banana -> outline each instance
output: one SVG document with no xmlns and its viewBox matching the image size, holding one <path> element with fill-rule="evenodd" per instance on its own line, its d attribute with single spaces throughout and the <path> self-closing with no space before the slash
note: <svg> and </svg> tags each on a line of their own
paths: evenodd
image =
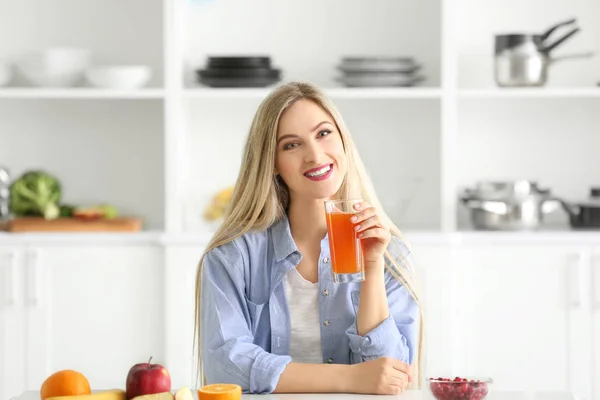
<svg viewBox="0 0 600 400">
<path fill-rule="evenodd" d="M 45 400 L 127 400 L 125 391 L 118 389 L 114 389 L 110 390 L 95 392 L 90 394 L 82 395 L 76 395 L 62 396 L 50 397 Z"/>
<path fill-rule="evenodd" d="M 193 396 L 191 390 L 187 387 L 185 386 L 176 391 L 175 396 L 175 400 L 193 400 Z"/>
<path fill-rule="evenodd" d="M 150 394 L 146 395 L 142 395 L 135 397 L 134 397 L 130 400 L 173 400 L 173 394 L 170 392 L 161 392 L 163 393 Z"/>
</svg>

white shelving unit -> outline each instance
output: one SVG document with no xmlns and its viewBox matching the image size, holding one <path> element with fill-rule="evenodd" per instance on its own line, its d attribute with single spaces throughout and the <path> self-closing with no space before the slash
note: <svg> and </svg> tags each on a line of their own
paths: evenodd
<svg viewBox="0 0 600 400">
<path fill-rule="evenodd" d="M 160 89 L 128 90 L 102 89 L 91 88 L 71 89 L 67 88 L 53 89 L 19 88 L 15 89 L 9 88 L 0 91 L 0 99 L 160 99 L 164 98 L 164 91 Z"/>
<path fill-rule="evenodd" d="M 600 124 L 600 71 L 597 59 L 564 61 L 552 66 L 547 88 L 500 89 L 493 84 L 493 33 L 508 31 L 541 31 L 564 18 L 577 17 L 582 31 L 560 48 L 563 53 L 598 50 L 600 30 L 595 21 L 600 9 L 594 1 L 584 0 L 547 6 L 542 0 L 533 1 L 524 6 L 514 0 L 509 5 L 523 7 L 516 18 L 504 2 L 494 1 L 499 11 L 490 12 L 492 5 L 471 0 L 454 0 L 349 2 L 345 1 L 284 3 L 273 0 L 175 0 L 83 2 L 60 0 L 51 7 L 29 0 L 10 5 L 0 18 L 1 58 L 12 60 L 22 53 L 53 45 L 88 46 L 102 63 L 144 63 L 154 66 L 154 79 L 148 88 L 131 91 L 104 90 L 92 88 L 40 89 L 13 84 L 0 90 L 1 124 L 0 135 L 8 146 L 0 147 L 0 164 L 7 165 L 15 175 L 31 167 L 47 168 L 57 173 L 65 185 L 65 201 L 114 202 L 126 212 L 140 215 L 147 220 L 146 229 L 175 235 L 208 233 L 213 226 L 202 222 L 201 212 L 215 192 L 235 182 L 244 138 L 258 104 L 272 88 L 215 89 L 195 84 L 194 70 L 203 67 L 208 55 L 270 55 L 275 66 L 283 70 L 283 81 L 306 80 L 317 84 L 337 103 L 356 140 L 384 204 L 397 223 L 407 231 L 457 232 L 468 227 L 468 220 L 457 199 L 460 189 L 480 179 L 533 178 L 552 188 L 556 195 L 572 198 L 584 197 L 600 172 L 591 149 L 600 146 L 600 136 L 594 134 Z M 412 88 L 345 88 L 335 83 L 336 65 L 340 57 L 350 55 L 411 55 L 423 64 L 424 82 Z M 35 144 L 51 144 L 54 135 L 64 141 L 47 152 Z M 91 193 L 77 187 L 91 187 L 90 179 L 97 179 L 101 187 Z M 96 146 L 106 134 L 114 139 L 114 146 Z M 569 142 L 547 146 L 543 132 L 556 143 Z M 30 137 L 19 139 L 15 132 L 25 132 Z M 104 156 L 85 157 L 99 150 Z M 549 7 L 542 17 L 538 7 Z M 555 221 L 565 225 L 564 215 Z"/>
</svg>

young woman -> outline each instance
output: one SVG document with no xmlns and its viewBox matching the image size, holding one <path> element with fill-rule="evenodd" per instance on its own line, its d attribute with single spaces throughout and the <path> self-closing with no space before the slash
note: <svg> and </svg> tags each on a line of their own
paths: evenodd
<svg viewBox="0 0 600 400">
<path fill-rule="evenodd" d="M 237 383 L 247 393 L 344 392 L 348 393 L 399 394 L 410 384 L 418 387 L 422 337 L 422 319 L 416 282 L 409 251 L 399 231 L 382 210 L 354 144 L 339 113 L 331 102 L 313 85 L 293 82 L 275 89 L 261 104 L 254 118 L 246 144 L 242 163 L 229 208 L 221 225 L 199 263 L 196 285 L 196 324 L 195 333 L 199 364 L 206 383 Z M 357 210 L 355 228 L 360 234 L 364 253 L 365 281 L 358 283 L 333 284 L 324 205 L 325 199 L 363 199 Z"/>
</svg>

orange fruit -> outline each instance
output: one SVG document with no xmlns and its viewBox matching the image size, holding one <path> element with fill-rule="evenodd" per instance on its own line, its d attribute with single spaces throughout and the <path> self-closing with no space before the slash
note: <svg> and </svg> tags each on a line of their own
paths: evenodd
<svg viewBox="0 0 600 400">
<path fill-rule="evenodd" d="M 40 394 L 42 400 L 52 397 L 60 396 L 81 395 L 90 394 L 91 392 L 88 380 L 84 375 L 79 372 L 72 370 L 60 370 L 49 376 L 42 384 Z"/>
<path fill-rule="evenodd" d="M 210 384 L 198 389 L 198 400 L 239 400 L 242 394 L 242 390 L 241 386 L 234 384 Z"/>
</svg>

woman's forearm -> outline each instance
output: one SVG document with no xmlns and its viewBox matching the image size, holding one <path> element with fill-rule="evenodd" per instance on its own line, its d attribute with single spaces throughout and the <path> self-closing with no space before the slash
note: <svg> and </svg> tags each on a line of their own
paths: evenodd
<svg viewBox="0 0 600 400">
<path fill-rule="evenodd" d="M 353 390 L 350 386 L 353 380 L 348 378 L 351 371 L 351 365 L 335 364 L 308 364 L 291 362 L 286 367 L 280 378 L 273 393 L 347 393 Z"/>
<path fill-rule="evenodd" d="M 358 335 L 363 336 L 370 332 L 384 321 L 389 316 L 390 312 L 388 304 L 384 279 L 384 259 L 379 260 L 376 265 L 365 265 L 365 280 L 362 284 L 357 320 L 357 331 Z"/>
</svg>

